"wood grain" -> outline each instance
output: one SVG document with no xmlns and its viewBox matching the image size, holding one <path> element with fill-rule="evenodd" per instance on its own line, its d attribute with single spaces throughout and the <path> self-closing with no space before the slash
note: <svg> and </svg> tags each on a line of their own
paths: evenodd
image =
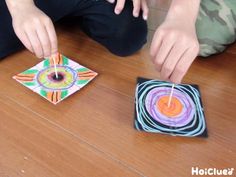
<svg viewBox="0 0 236 177">
<path fill-rule="evenodd" d="M 191 176 L 191 167 L 196 166 L 203 168 L 211 167 L 222 168 L 235 168 L 236 160 L 236 135 L 235 130 L 236 118 L 236 84 L 235 80 L 236 72 L 236 55 L 232 52 L 228 52 L 205 59 L 199 58 L 195 61 L 184 79 L 184 83 L 194 83 L 200 85 L 209 134 L 209 138 L 205 139 L 199 138 L 185 138 L 139 132 L 133 128 L 134 110 L 134 93 L 137 76 L 159 79 L 159 75 L 154 68 L 149 57 L 148 45 L 132 56 L 123 58 L 112 55 L 106 49 L 90 39 L 77 28 L 69 28 L 59 25 L 57 29 L 61 53 L 90 68 L 99 73 L 98 77 L 82 90 L 55 106 L 13 80 L 12 76 L 31 67 L 40 61 L 25 50 L 11 56 L 0 62 L 0 113 L 0 177 L 31 176 L 58 177 L 87 176 L 146 176 L 155 177 L 178 176 L 187 177 Z"/>
<path fill-rule="evenodd" d="M 31 177 L 36 175 L 39 176 L 49 177 L 60 176 L 74 176 L 72 177 L 83 176 L 85 177 L 90 176 L 110 176 L 112 170 L 114 174 L 111 176 L 142 176 L 118 161 L 116 161 L 99 150 L 94 146 L 85 141 L 81 140 L 71 132 L 59 126 L 43 117 L 39 114 L 28 109 L 8 97 L 0 96 L 0 102 L 1 106 L 0 109 L 1 115 L 0 134 L 1 132 L 0 141 L 0 148 L 1 152 L 0 157 L 0 176 L 27 176 Z"/>
</svg>

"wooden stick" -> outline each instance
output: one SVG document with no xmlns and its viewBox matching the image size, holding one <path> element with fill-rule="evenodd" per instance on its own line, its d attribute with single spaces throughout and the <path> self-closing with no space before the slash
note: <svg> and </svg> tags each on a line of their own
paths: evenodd
<svg viewBox="0 0 236 177">
<path fill-rule="evenodd" d="M 56 77 L 57 78 L 58 78 L 58 74 L 56 65 L 55 56 L 54 54 L 52 57 L 53 58 L 54 68 L 55 73 Z"/>
<path fill-rule="evenodd" d="M 175 84 L 173 84 L 171 90 L 171 91 L 168 102 L 168 109 L 170 106 L 173 94 Z"/>
</svg>

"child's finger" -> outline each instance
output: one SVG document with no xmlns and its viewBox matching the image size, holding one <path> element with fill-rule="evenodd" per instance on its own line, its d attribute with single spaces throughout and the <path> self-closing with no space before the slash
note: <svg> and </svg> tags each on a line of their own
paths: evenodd
<svg viewBox="0 0 236 177">
<path fill-rule="evenodd" d="M 22 37 L 21 39 L 20 37 L 20 39 L 28 50 L 33 53 L 34 53 L 34 51 L 30 41 L 27 35 L 24 33 Z"/>
<path fill-rule="evenodd" d="M 51 46 L 48 34 L 45 27 L 43 25 L 39 25 L 38 24 L 37 29 L 36 31 L 42 47 L 43 51 L 43 56 L 45 57 L 49 57 L 51 54 Z"/>
<path fill-rule="evenodd" d="M 141 7 L 141 3 L 140 0 L 133 0 L 133 15 L 134 17 L 138 17 L 140 12 Z"/>
<path fill-rule="evenodd" d="M 178 62 L 182 57 L 188 49 L 189 48 L 184 47 L 183 48 L 180 44 L 176 43 L 171 50 L 169 54 L 163 64 L 161 70 L 161 79 L 166 80 L 168 80 L 170 77 L 176 66 Z"/>
<path fill-rule="evenodd" d="M 58 51 L 58 42 L 56 33 L 53 23 L 50 21 L 52 20 L 48 21 L 45 25 L 45 27 L 47 31 L 51 45 L 51 55 L 57 53 Z"/>
<path fill-rule="evenodd" d="M 108 2 L 113 3 L 116 1 L 114 0 L 107 0 Z"/>
<path fill-rule="evenodd" d="M 171 41 L 164 39 L 161 44 L 160 48 L 157 52 L 156 59 L 155 57 L 154 63 L 158 71 L 161 71 L 163 64 L 167 58 L 174 44 L 174 43 L 175 42 Z"/>
<path fill-rule="evenodd" d="M 148 9 L 147 1 L 146 0 L 142 0 L 141 4 L 143 13 L 143 19 L 146 20 L 148 19 L 149 7 Z"/>
<path fill-rule="evenodd" d="M 115 12 L 117 15 L 121 13 L 123 9 L 125 4 L 125 0 L 117 0 L 117 3 L 115 8 Z"/>
<path fill-rule="evenodd" d="M 38 36 L 35 30 L 31 29 L 26 29 L 26 33 L 30 41 L 31 45 L 33 48 L 33 50 L 35 54 L 38 58 L 43 58 L 43 51 L 39 38 L 38 40 Z"/>
<path fill-rule="evenodd" d="M 29 39 L 27 35 L 24 31 L 19 30 L 16 28 L 14 28 L 15 32 L 17 36 L 23 44 L 30 52 L 34 53 L 34 52 Z"/>
<path fill-rule="evenodd" d="M 156 31 L 152 40 L 150 49 L 150 53 L 152 60 L 154 60 L 156 56 L 158 51 L 159 51 L 162 41 L 162 37 L 163 38 L 161 34 Z"/>
<path fill-rule="evenodd" d="M 170 81 L 176 83 L 181 83 L 182 80 L 184 76 L 187 72 L 192 63 L 196 57 L 198 52 L 193 48 L 189 49 L 188 49 L 181 58 L 178 62 L 173 72 L 170 77 Z"/>
</svg>

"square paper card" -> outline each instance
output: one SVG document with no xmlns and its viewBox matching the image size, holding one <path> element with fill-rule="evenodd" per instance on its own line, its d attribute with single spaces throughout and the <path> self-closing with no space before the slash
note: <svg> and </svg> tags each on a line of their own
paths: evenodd
<svg viewBox="0 0 236 177">
<path fill-rule="evenodd" d="M 13 77 L 17 81 L 40 95 L 45 98 L 52 103 L 56 104 L 82 88 L 83 87 L 96 77 L 97 73 L 75 62 L 60 54 L 58 54 L 54 59 L 57 67 L 58 77 L 56 77 L 53 58 L 48 58 L 41 62 L 35 66 Z"/>
<path fill-rule="evenodd" d="M 179 84 L 174 87 L 172 100 L 168 108 L 169 97 L 171 91 L 172 83 L 162 81 L 154 80 L 150 80 L 142 78 L 138 78 L 137 83 L 135 98 L 135 128 L 142 131 L 157 133 L 169 134 L 175 136 L 182 136 L 191 137 L 198 136 L 207 137 L 207 132 L 205 119 L 203 109 L 200 93 L 197 85 Z"/>
</svg>

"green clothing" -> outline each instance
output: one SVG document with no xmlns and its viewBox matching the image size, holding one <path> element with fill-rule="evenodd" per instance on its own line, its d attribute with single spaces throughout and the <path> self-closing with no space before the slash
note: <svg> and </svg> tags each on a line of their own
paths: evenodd
<svg viewBox="0 0 236 177">
<path fill-rule="evenodd" d="M 199 56 L 207 56 L 218 53 L 224 51 L 228 44 L 232 44 L 236 39 L 236 0 L 202 0 L 200 6 L 199 13 L 196 24 L 196 29 L 198 38 L 200 45 L 200 49 Z"/>
</svg>

